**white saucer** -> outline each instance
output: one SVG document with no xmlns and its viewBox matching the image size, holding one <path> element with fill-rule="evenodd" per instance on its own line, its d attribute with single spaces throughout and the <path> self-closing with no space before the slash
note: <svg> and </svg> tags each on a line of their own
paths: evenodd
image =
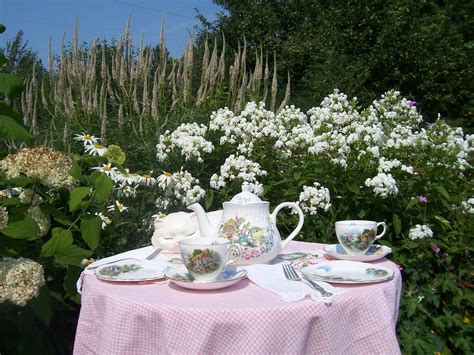
<svg viewBox="0 0 474 355">
<path fill-rule="evenodd" d="M 165 273 L 165 276 L 173 283 L 181 287 L 190 289 L 199 290 L 213 290 L 228 287 L 236 283 L 247 276 L 247 270 L 240 268 L 231 268 L 221 273 L 216 280 L 212 281 L 195 281 L 185 268 L 176 268 L 178 269 L 173 269 Z"/>
<path fill-rule="evenodd" d="M 356 261 L 337 260 L 314 265 L 301 269 L 302 274 L 305 276 L 315 280 L 325 281 L 329 283 L 364 284 L 380 282 L 392 279 L 394 275 L 394 271 L 385 267 Z"/>
<path fill-rule="evenodd" d="M 378 260 L 384 257 L 392 252 L 391 248 L 387 246 L 381 245 L 372 245 L 366 253 L 361 255 L 352 255 L 347 253 L 340 244 L 334 244 L 330 245 L 326 245 L 323 249 L 327 254 L 333 258 L 342 260 L 361 261 L 365 262 Z"/>
<path fill-rule="evenodd" d="M 151 281 L 164 278 L 165 276 L 165 272 L 170 268 L 169 264 L 166 264 L 154 261 L 140 260 L 125 260 L 101 266 L 96 269 L 95 272 L 96 277 L 102 280 L 116 282 L 138 282 Z"/>
</svg>

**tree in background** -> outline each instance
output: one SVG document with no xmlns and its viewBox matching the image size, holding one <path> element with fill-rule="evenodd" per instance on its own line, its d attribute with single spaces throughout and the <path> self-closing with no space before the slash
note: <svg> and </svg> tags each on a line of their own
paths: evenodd
<svg viewBox="0 0 474 355">
<path fill-rule="evenodd" d="M 23 77 L 30 76 L 34 65 L 36 65 L 42 68 L 42 64 L 37 52 L 30 47 L 28 41 L 24 41 L 23 38 L 24 32 L 20 29 L 12 40 L 7 41 L 5 48 L 0 48 L 0 52 L 5 56 L 9 63 L 0 69 L 4 72 L 14 73 Z M 37 72 L 40 70 L 37 67 Z"/>
<path fill-rule="evenodd" d="M 428 120 L 436 119 L 438 113 L 451 120 L 460 119 L 466 128 L 473 129 L 474 103 L 474 74 L 471 66 L 474 61 L 474 20 L 470 14 L 474 13 L 474 3 L 458 1 L 418 1 L 414 0 L 396 1 L 377 0 L 369 2 L 357 0 L 337 0 L 329 2 L 306 0 L 293 1 L 269 0 L 256 1 L 244 0 L 213 0 L 223 8 L 216 22 L 211 23 L 201 16 L 202 24 L 201 36 L 219 35 L 223 32 L 230 47 L 237 48 L 238 42 L 245 35 L 248 45 L 252 47 L 262 44 L 265 49 L 276 52 L 281 74 L 289 71 L 293 79 L 292 103 L 305 108 L 311 101 L 320 100 L 337 87 L 350 96 L 357 96 L 362 103 L 366 104 L 388 89 L 394 88 L 417 100 L 422 114 Z"/>
</svg>

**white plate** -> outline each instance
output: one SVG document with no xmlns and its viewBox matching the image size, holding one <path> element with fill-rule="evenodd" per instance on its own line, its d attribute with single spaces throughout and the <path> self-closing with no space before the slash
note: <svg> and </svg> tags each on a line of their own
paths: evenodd
<svg viewBox="0 0 474 355">
<path fill-rule="evenodd" d="M 394 271 L 385 267 L 354 261 L 340 260 L 322 263 L 301 269 L 302 274 L 313 279 L 334 283 L 343 283 L 360 284 L 380 282 L 392 279 L 394 274 Z"/>
<path fill-rule="evenodd" d="M 236 283 L 247 276 L 246 270 L 239 268 L 231 268 L 221 273 L 215 281 L 197 281 L 193 279 L 191 275 L 190 276 L 185 268 L 180 268 L 171 270 L 165 273 L 165 276 L 173 283 L 181 287 L 190 289 L 201 290 L 213 290 L 228 287 Z"/>
<path fill-rule="evenodd" d="M 351 255 L 346 252 L 340 244 L 334 244 L 330 245 L 326 245 L 323 249 L 327 254 L 333 258 L 344 260 L 359 261 L 363 261 L 363 262 L 379 260 L 392 252 L 391 248 L 387 246 L 379 245 L 372 245 L 366 253 L 361 255 Z"/>
<path fill-rule="evenodd" d="M 95 270 L 95 274 L 99 279 L 107 281 L 126 282 L 139 282 L 150 281 L 165 278 L 164 273 L 170 269 L 169 265 L 165 265 L 156 261 L 138 260 L 125 260 L 114 263 L 101 266 Z"/>
</svg>

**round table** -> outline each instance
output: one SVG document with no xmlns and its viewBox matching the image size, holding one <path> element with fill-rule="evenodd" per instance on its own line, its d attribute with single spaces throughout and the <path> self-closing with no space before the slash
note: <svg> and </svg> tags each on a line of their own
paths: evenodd
<svg viewBox="0 0 474 355">
<path fill-rule="evenodd" d="M 335 296 L 331 305 L 309 299 L 296 302 L 284 302 L 278 296 L 259 287 L 245 279 L 227 288 L 210 291 L 198 291 L 181 288 L 167 281 L 145 284 L 130 284 L 102 282 L 92 275 L 85 275 L 83 280 L 82 303 L 74 347 L 74 354 L 215 354 L 219 353 L 292 354 L 361 354 L 380 353 L 395 354 L 400 353 L 395 330 L 401 291 L 401 275 L 395 264 L 385 259 L 372 263 L 395 269 L 395 274 L 392 280 L 379 283 L 362 285 L 334 285 L 348 289 L 347 293 Z M 323 244 L 291 242 L 283 252 L 322 249 Z"/>
</svg>

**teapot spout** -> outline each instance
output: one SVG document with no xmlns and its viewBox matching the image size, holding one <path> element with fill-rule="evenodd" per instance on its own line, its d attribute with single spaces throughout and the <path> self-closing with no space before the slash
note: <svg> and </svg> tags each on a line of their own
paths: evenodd
<svg viewBox="0 0 474 355">
<path fill-rule="evenodd" d="M 213 238 L 217 237 L 217 232 L 216 227 L 213 226 L 209 220 L 207 215 L 205 211 L 201 205 L 197 203 L 196 203 L 186 207 L 196 213 L 197 218 L 201 237 L 209 237 Z"/>
</svg>

